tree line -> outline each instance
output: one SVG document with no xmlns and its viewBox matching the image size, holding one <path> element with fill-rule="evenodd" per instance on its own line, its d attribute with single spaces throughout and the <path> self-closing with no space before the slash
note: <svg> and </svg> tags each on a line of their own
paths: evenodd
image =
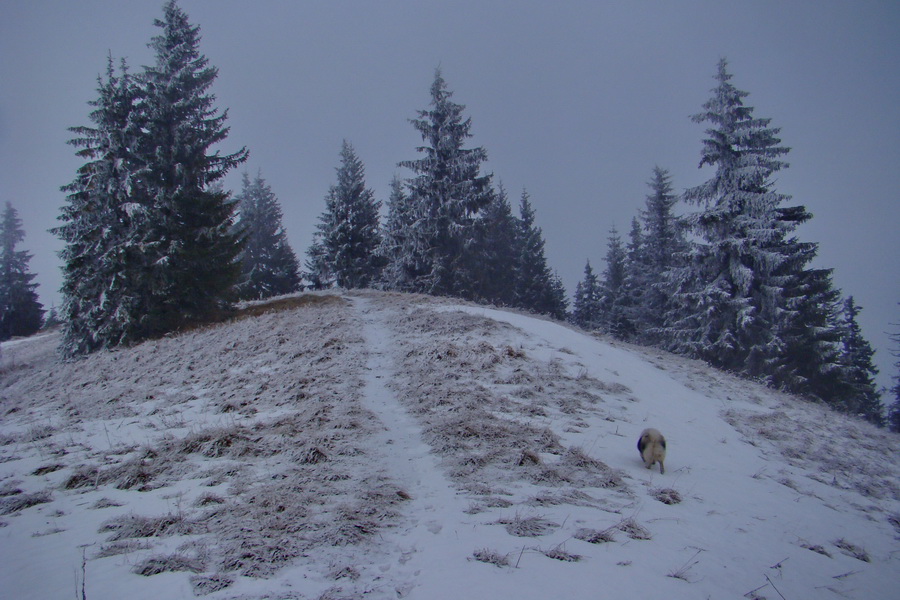
<svg viewBox="0 0 900 600">
<path fill-rule="evenodd" d="M 654 168 L 645 206 L 633 220 L 626 244 L 615 229 L 609 235 L 605 270 L 599 277 L 588 262 L 575 291 L 571 314 L 563 284 L 546 262 L 543 235 L 526 189 L 521 192 L 516 216 L 504 186 L 482 170 L 488 154 L 483 147 L 467 147 L 472 125 L 437 69 L 430 91 L 431 103 L 410 122 L 423 138 L 416 159 L 399 162 L 412 176 L 394 179 L 385 207 L 365 183 L 365 167 L 348 140 L 342 144 L 335 176 L 302 269 L 287 240 L 278 199 L 260 174 L 243 176 L 242 189 L 233 197 L 222 188 L 221 178 L 248 159 L 246 147 L 226 155 L 213 148 L 228 138 L 227 111 L 218 110 L 210 90 L 218 72 L 199 50 L 199 28 L 170 0 L 151 43 L 156 63 L 135 74 L 110 56 L 89 116 L 92 125 L 72 128 L 77 155 L 87 160 L 64 190 L 68 197 L 55 232 L 63 241 L 62 352 L 70 357 L 154 337 L 229 313 L 237 299 L 261 299 L 309 287 L 376 288 L 456 297 L 544 314 L 633 342 L 661 347 L 823 402 L 883 425 L 884 417 L 874 381 L 873 351 L 856 324 L 859 307 L 832 285 L 831 270 L 811 268 L 818 244 L 798 240 L 794 230 L 812 215 L 775 189 L 773 175 L 787 165 L 778 130 L 743 103 L 748 94 L 734 87 L 725 60 L 720 61 L 712 96 L 693 120 L 708 124 L 699 163 L 716 169 L 709 181 L 676 195 L 668 170 Z M 39 325 L 42 311 L 26 268 L 28 254 L 13 252 L 22 229 L 10 205 L 3 218 L 0 294 L 4 335 L 17 335 L 6 323 Z M 894 428 L 900 427 L 900 386 L 888 418 Z M 681 216 L 674 211 L 679 201 L 697 209 Z"/>
</svg>

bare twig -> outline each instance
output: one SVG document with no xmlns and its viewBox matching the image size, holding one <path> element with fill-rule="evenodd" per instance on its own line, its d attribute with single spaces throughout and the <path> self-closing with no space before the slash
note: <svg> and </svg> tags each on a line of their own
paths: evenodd
<svg viewBox="0 0 900 600">
<path fill-rule="evenodd" d="M 765 576 L 767 580 L 771 586 L 782 599 L 783 600 L 787 600 L 785 597 L 777 588 L 767 574 Z"/>
</svg>

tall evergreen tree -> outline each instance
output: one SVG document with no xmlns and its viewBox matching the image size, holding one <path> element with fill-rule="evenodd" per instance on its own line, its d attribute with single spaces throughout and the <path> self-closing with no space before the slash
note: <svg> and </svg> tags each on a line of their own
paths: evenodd
<svg viewBox="0 0 900 600">
<path fill-rule="evenodd" d="M 504 306 L 514 306 L 518 272 L 516 267 L 518 256 L 518 232 L 517 219 L 513 214 L 505 188 L 500 184 L 491 200 L 480 213 L 480 217 L 475 224 L 475 235 L 472 253 L 477 263 L 472 267 L 475 278 L 473 290 L 477 301 L 489 302 Z"/>
<path fill-rule="evenodd" d="M 550 277 L 549 306 L 546 314 L 560 321 L 566 321 L 570 319 L 569 308 L 569 304 L 565 287 L 561 277 L 558 272 L 554 270 Z"/>
<path fill-rule="evenodd" d="M 614 226 L 610 231 L 606 259 L 606 266 L 600 286 L 600 304 L 601 326 L 607 332 L 620 339 L 626 339 L 633 334 L 633 325 L 629 319 L 628 297 L 626 291 L 626 254 L 617 230 Z"/>
<path fill-rule="evenodd" d="M 883 410 L 874 380 L 879 371 L 873 363 L 874 350 L 862 334 L 857 318 L 861 309 L 850 295 L 845 301 L 842 309 L 843 332 L 841 362 L 844 368 L 843 381 L 845 385 L 841 391 L 839 407 L 846 411 L 863 417 L 876 425 L 884 425 Z"/>
<path fill-rule="evenodd" d="M 62 347 L 63 353 L 70 356 L 141 339 L 144 297 L 149 267 L 141 237 L 150 224 L 151 212 L 140 175 L 145 164 L 136 152 L 142 133 L 143 116 L 139 108 L 140 92 L 123 59 L 117 74 L 110 55 L 105 79 L 98 77 L 98 98 L 88 103 L 95 108 L 89 115 L 92 126 L 74 127 L 69 130 L 77 136 L 68 142 L 77 148 L 77 156 L 88 161 L 78 169 L 75 179 L 61 189 L 67 193 L 67 202 L 58 218 L 64 223 L 53 231 L 66 244 L 60 254 L 63 264 L 61 319 L 64 325 Z"/>
<path fill-rule="evenodd" d="M 29 273 L 28 266 L 31 256 L 27 251 L 16 250 L 17 245 L 24 240 L 25 236 L 18 214 L 10 202 L 6 202 L 0 223 L 0 341 L 7 340 L 14 336 L 26 336 L 37 332 L 42 324 L 44 311 L 35 291 L 38 284 L 32 282 L 36 275 Z"/>
<path fill-rule="evenodd" d="M 593 270 L 589 260 L 585 266 L 583 279 L 577 283 L 573 301 L 572 320 L 575 324 L 589 331 L 597 329 L 601 324 L 601 309 L 600 305 L 601 293 L 599 279 Z"/>
<path fill-rule="evenodd" d="M 484 148 L 463 148 L 464 143 L 471 137 L 471 119 L 463 117 L 464 105 L 454 103 L 441 73 L 437 69 L 431 89 L 431 109 L 419 111 L 419 118 L 411 121 L 426 144 L 417 149 L 424 157 L 399 164 L 414 171 L 415 176 L 407 181 L 408 191 L 414 214 L 408 233 L 409 239 L 405 254 L 405 280 L 399 283 L 401 288 L 432 294 L 472 297 L 475 277 L 471 270 L 476 266 L 470 250 L 475 216 L 490 202 L 492 194 L 491 175 L 481 175 L 481 164 L 488 159 Z"/>
<path fill-rule="evenodd" d="M 898 359 L 894 366 L 895 368 L 895 374 L 893 378 L 894 385 L 889 391 L 893 400 L 888 410 L 887 419 L 887 424 L 891 431 L 896 433 L 900 433 L 900 330 L 890 335 L 894 346 L 892 353 L 894 357 Z M 895 324 L 894 327 L 900 327 L 900 324 Z"/>
<path fill-rule="evenodd" d="M 261 299 L 297 291 L 300 286 L 299 267 L 296 256 L 289 244 L 282 222 L 282 212 L 275 194 L 259 172 L 252 181 L 246 171 L 243 175 L 241 192 L 235 198 L 239 208 L 239 217 L 237 229 L 243 237 L 244 245 L 240 258 L 242 273 L 237 287 L 239 297 L 245 299 Z"/>
<path fill-rule="evenodd" d="M 685 255 L 688 247 L 683 228 L 673 210 L 678 199 L 674 193 L 669 172 L 657 166 L 653 171 L 653 177 L 648 183 L 650 194 L 646 197 L 645 206 L 640 215 L 644 236 L 644 246 L 641 284 L 643 293 L 640 297 L 635 319 L 641 341 L 653 344 L 664 343 L 663 333 L 666 323 L 666 316 L 672 308 L 670 302 L 672 291 L 667 284 L 666 272 L 680 265 L 679 258 Z"/>
<path fill-rule="evenodd" d="M 402 179 L 395 176 L 391 182 L 391 190 L 387 203 L 387 214 L 382 232 L 382 243 L 379 253 L 384 265 L 380 285 L 386 289 L 398 291 L 413 291 L 412 284 L 413 278 L 418 269 L 415 263 L 416 252 L 412 246 L 415 239 L 411 232 L 416 215 L 409 196 L 404 192 Z"/>
<path fill-rule="evenodd" d="M 738 370 L 753 376 L 763 374 L 782 351 L 775 329 L 784 309 L 780 299 L 784 276 L 777 273 L 785 259 L 779 245 L 792 224 L 779 218 L 777 208 L 787 197 L 773 191 L 772 175 L 787 165 L 778 158 L 788 152 L 777 137 L 779 130 L 769 126 L 770 119 L 754 118 L 752 107 L 745 106 L 743 100 L 749 94 L 734 88 L 724 58 L 718 65 L 717 84 L 703 111 L 692 118 L 697 122 L 709 122 L 700 165 L 714 165 L 716 172 L 710 180 L 685 192 L 685 201 L 702 206 L 702 210 L 689 216 L 688 220 L 699 240 L 691 252 L 691 264 L 676 275 L 682 319 L 675 324 L 676 340 L 687 351 L 723 368 Z"/>
<path fill-rule="evenodd" d="M 212 148 L 228 137 L 227 110 L 221 112 L 214 106 L 215 98 L 209 91 L 219 72 L 199 50 L 200 39 L 199 26 L 191 25 L 186 14 L 171 0 L 164 5 L 164 18 L 154 21 L 160 31 L 148 45 L 155 53 L 155 66 L 146 67 L 142 76 L 144 127 L 140 148 L 145 165 L 142 175 L 151 204 L 152 218 L 142 241 L 149 270 L 149 292 L 145 296 L 144 330 L 149 336 L 170 331 L 187 322 L 206 319 L 229 306 L 234 286 L 240 274 L 240 265 L 237 258 L 241 250 L 238 236 L 233 227 L 235 204 L 216 184 L 230 170 L 246 160 L 248 153 L 245 147 L 232 154 L 223 155 Z"/>
<path fill-rule="evenodd" d="M 625 278 L 623 291 L 624 295 L 625 315 L 631 330 L 631 338 L 638 338 L 644 340 L 647 327 L 644 305 L 647 301 L 653 282 L 649 276 L 646 242 L 639 219 L 634 217 L 631 224 L 625 258 Z"/>
<path fill-rule="evenodd" d="M 564 307 L 560 307 L 558 293 L 554 291 L 553 276 L 547 264 L 542 231 L 536 224 L 534 211 L 527 191 L 523 190 L 520 200 L 520 216 L 518 224 L 519 256 L 517 263 L 518 278 L 516 286 L 516 305 L 520 308 L 538 313 L 557 316 L 565 311 Z"/>
<path fill-rule="evenodd" d="M 775 274 L 785 277 L 780 296 L 785 310 L 776 324 L 777 335 L 783 352 L 775 360 L 770 378 L 773 384 L 798 394 L 822 401 L 828 401 L 840 385 L 843 371 L 840 360 L 842 329 L 840 322 L 840 291 L 833 286 L 831 269 L 810 268 L 809 264 L 816 256 L 818 246 L 814 243 L 800 242 L 792 238 L 783 239 L 782 250 L 785 260 Z M 803 206 L 778 209 L 779 218 L 796 226 L 812 218 Z"/>
<path fill-rule="evenodd" d="M 365 186 L 364 166 L 350 143 L 344 140 L 340 154 L 341 163 L 337 170 L 337 183 L 330 188 L 326 198 L 326 208 L 320 219 L 314 242 L 309 252 L 310 260 L 308 264 L 317 272 L 311 272 L 310 277 L 313 281 L 324 281 L 331 277 L 336 285 L 343 288 L 363 288 L 372 285 L 380 275 L 381 259 L 378 250 L 382 243 L 379 222 L 380 202 L 375 200 L 373 192 Z"/>
</svg>

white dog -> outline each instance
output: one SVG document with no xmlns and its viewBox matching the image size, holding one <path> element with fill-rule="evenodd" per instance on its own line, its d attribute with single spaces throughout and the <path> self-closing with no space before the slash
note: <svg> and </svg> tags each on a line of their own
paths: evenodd
<svg viewBox="0 0 900 600">
<path fill-rule="evenodd" d="M 647 469 L 651 469 L 653 465 L 657 462 L 659 463 L 660 473 L 665 474 L 664 463 L 666 455 L 666 441 L 663 435 L 657 430 L 653 428 L 647 428 L 642 432 L 637 444 L 642 459 Z"/>
</svg>

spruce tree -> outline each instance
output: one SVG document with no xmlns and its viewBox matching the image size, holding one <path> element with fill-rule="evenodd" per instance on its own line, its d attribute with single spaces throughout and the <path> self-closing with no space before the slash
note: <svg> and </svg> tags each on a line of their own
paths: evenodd
<svg viewBox="0 0 900 600">
<path fill-rule="evenodd" d="M 626 286 L 626 254 L 617 230 L 614 226 L 610 231 L 606 259 L 606 265 L 600 285 L 600 316 L 602 329 L 619 339 L 627 339 L 634 333 L 633 325 L 629 319 L 629 310 Z"/>
<path fill-rule="evenodd" d="M 900 331 L 891 334 L 890 338 L 894 344 L 892 352 L 893 356 L 899 360 L 894 364 L 895 370 L 895 374 L 893 378 L 894 385 L 889 391 L 892 397 L 893 401 L 888 409 L 887 424 L 891 431 L 896 433 L 900 433 Z M 900 324 L 895 324 L 894 327 L 900 327 Z"/>
<path fill-rule="evenodd" d="M 380 202 L 375 200 L 373 192 L 365 186 L 364 166 L 351 145 L 345 140 L 340 154 L 341 163 L 337 170 L 337 183 L 330 188 L 326 198 L 326 208 L 320 219 L 314 241 L 309 253 L 310 279 L 317 283 L 332 279 L 337 286 L 348 289 L 369 287 L 378 279 L 382 265 L 378 250 L 382 243 L 379 222 Z"/>
<path fill-rule="evenodd" d="M 239 297 L 243 299 L 261 299 L 294 292 L 300 288 L 299 266 L 282 224 L 282 212 L 275 194 L 259 172 L 252 181 L 245 171 L 242 182 L 242 189 L 235 199 L 238 204 L 239 216 L 237 227 L 244 242 L 240 258 L 242 273 L 237 287 Z"/>
<path fill-rule="evenodd" d="M 501 183 L 492 198 L 481 212 L 480 217 L 475 224 L 475 235 L 472 253 L 478 263 L 473 266 L 475 300 L 506 306 L 514 305 L 516 296 L 518 232 L 517 221 L 512 212 L 506 191 Z"/>
<path fill-rule="evenodd" d="M 400 291 L 413 291 L 412 286 L 413 277 L 418 270 L 415 260 L 416 254 L 413 247 L 412 229 L 415 217 L 414 209 L 408 195 L 404 192 L 402 179 L 395 176 L 391 182 L 391 190 L 387 203 L 387 214 L 382 232 L 382 243 L 378 253 L 384 265 L 379 286 L 389 290 Z"/>
<path fill-rule="evenodd" d="M 558 272 L 554 270 L 550 278 L 548 310 L 544 313 L 560 321 L 566 321 L 570 319 L 569 308 L 569 303 L 565 287 L 562 279 Z"/>
<path fill-rule="evenodd" d="M 554 288 L 553 277 L 546 260 L 542 230 L 536 225 L 535 216 L 527 191 L 523 190 L 520 200 L 518 226 L 518 249 L 516 295 L 515 303 L 517 307 L 537 313 L 558 316 L 565 311 L 565 307 L 560 305 L 559 292 Z M 563 303 L 566 298 L 563 293 Z"/>
<path fill-rule="evenodd" d="M 88 161 L 78 169 L 75 179 L 61 189 L 67 193 L 67 203 L 62 209 L 59 219 L 64 223 L 52 231 L 66 244 L 60 253 L 63 273 L 61 317 L 64 327 L 61 347 L 64 355 L 71 356 L 135 341 L 143 336 L 144 299 L 147 290 L 150 265 L 141 238 L 150 225 L 151 211 L 140 174 L 145 164 L 136 152 L 142 134 L 143 116 L 139 108 L 140 91 L 123 60 L 117 74 L 110 55 L 105 79 L 98 77 L 98 98 L 88 103 L 95 109 L 89 115 L 92 126 L 73 127 L 69 130 L 77 136 L 68 142 L 77 148 L 77 156 Z"/>
<path fill-rule="evenodd" d="M 408 233 L 409 238 L 405 255 L 404 280 L 398 284 L 403 289 L 438 295 L 450 295 L 470 298 L 475 295 L 473 288 L 476 277 L 471 270 L 476 267 L 471 251 L 475 216 L 490 202 L 492 196 L 491 175 L 481 175 L 481 164 L 488 159 L 484 148 L 463 148 L 464 143 L 471 137 L 471 119 L 463 117 L 464 106 L 453 102 L 441 73 L 437 69 L 431 89 L 430 109 L 419 111 L 419 118 L 411 121 L 426 143 L 417 150 L 425 156 L 416 160 L 400 162 L 400 166 L 411 169 L 415 174 L 407 183 L 409 197 L 414 213 Z"/>
<path fill-rule="evenodd" d="M 641 341 L 652 344 L 665 344 L 666 315 L 672 310 L 671 301 L 672 291 L 667 284 L 667 271 L 681 265 L 679 261 L 688 249 L 683 227 L 673 210 L 679 198 L 674 194 L 669 171 L 656 166 L 652 178 L 648 183 L 650 194 L 646 197 L 644 209 L 640 213 L 644 244 L 642 256 L 642 269 L 643 275 L 640 279 L 643 293 L 636 308 L 635 320 Z"/>
<path fill-rule="evenodd" d="M 156 335 L 173 330 L 188 322 L 208 319 L 229 307 L 241 269 L 237 258 L 241 250 L 238 236 L 233 227 L 235 204 L 216 184 L 230 170 L 246 160 L 249 152 L 244 148 L 232 154 L 223 155 L 212 148 L 228 137 L 227 110 L 220 113 L 214 104 L 215 98 L 209 91 L 219 72 L 199 50 L 200 38 L 199 27 L 191 24 L 174 0 L 164 5 L 164 18 L 154 21 L 160 31 L 148 45 L 155 53 L 156 63 L 142 73 L 144 129 L 140 148 L 145 167 L 141 175 L 146 185 L 152 214 L 142 240 L 147 262 L 149 290 L 145 297 L 144 331 L 148 335 Z"/>
<path fill-rule="evenodd" d="M 785 283 L 784 276 L 777 273 L 785 259 L 779 246 L 792 224 L 779 218 L 777 208 L 787 197 L 773 190 L 772 175 L 787 165 L 779 159 L 790 150 L 780 145 L 779 130 L 769 126 L 770 120 L 753 117 L 753 108 L 743 105 L 747 92 L 735 89 L 724 58 L 719 64 L 711 99 L 703 105 L 704 111 L 692 117 L 695 122 L 712 124 L 704 140 L 700 166 L 715 166 L 715 174 L 710 180 L 685 192 L 685 201 L 701 206 L 702 210 L 689 216 L 688 221 L 699 240 L 690 253 L 691 264 L 674 277 L 681 306 L 680 321 L 674 324 L 676 343 L 689 353 L 700 357 L 719 367 L 741 371 L 752 376 L 763 374 L 783 351 L 776 332 L 784 307 L 780 303 L 780 289 Z"/>
<path fill-rule="evenodd" d="M 819 245 L 786 237 L 781 247 L 785 259 L 776 273 L 784 277 L 781 298 L 784 308 L 781 319 L 776 323 L 776 331 L 782 350 L 774 362 L 770 378 L 772 384 L 790 391 L 820 401 L 827 401 L 839 386 L 842 375 L 840 360 L 842 329 L 840 322 L 840 291 L 833 286 L 831 269 L 812 268 L 808 265 L 816 256 Z M 778 209 L 779 218 L 795 225 L 808 221 L 812 215 L 801 206 Z"/>
<path fill-rule="evenodd" d="M 874 350 L 862 334 L 857 318 L 861 309 L 850 295 L 844 302 L 842 313 L 843 335 L 842 340 L 841 363 L 843 367 L 843 385 L 837 398 L 832 399 L 842 410 L 862 417 L 878 425 L 884 425 L 883 410 L 874 380 L 879 371 L 873 363 Z"/>
<path fill-rule="evenodd" d="M 15 336 L 27 336 L 36 332 L 41 328 L 44 311 L 35 291 L 38 284 L 32 282 L 36 275 L 29 273 L 28 266 L 31 256 L 27 251 L 17 250 L 18 244 L 24 240 L 25 234 L 17 212 L 10 202 L 6 202 L 0 223 L 0 342 Z"/>
<path fill-rule="evenodd" d="M 601 324 L 601 316 L 600 299 L 601 293 L 599 279 L 592 269 L 589 259 L 585 266 L 583 279 L 577 283 L 573 302 L 572 319 L 573 323 L 589 331 L 597 329 Z"/>
</svg>

